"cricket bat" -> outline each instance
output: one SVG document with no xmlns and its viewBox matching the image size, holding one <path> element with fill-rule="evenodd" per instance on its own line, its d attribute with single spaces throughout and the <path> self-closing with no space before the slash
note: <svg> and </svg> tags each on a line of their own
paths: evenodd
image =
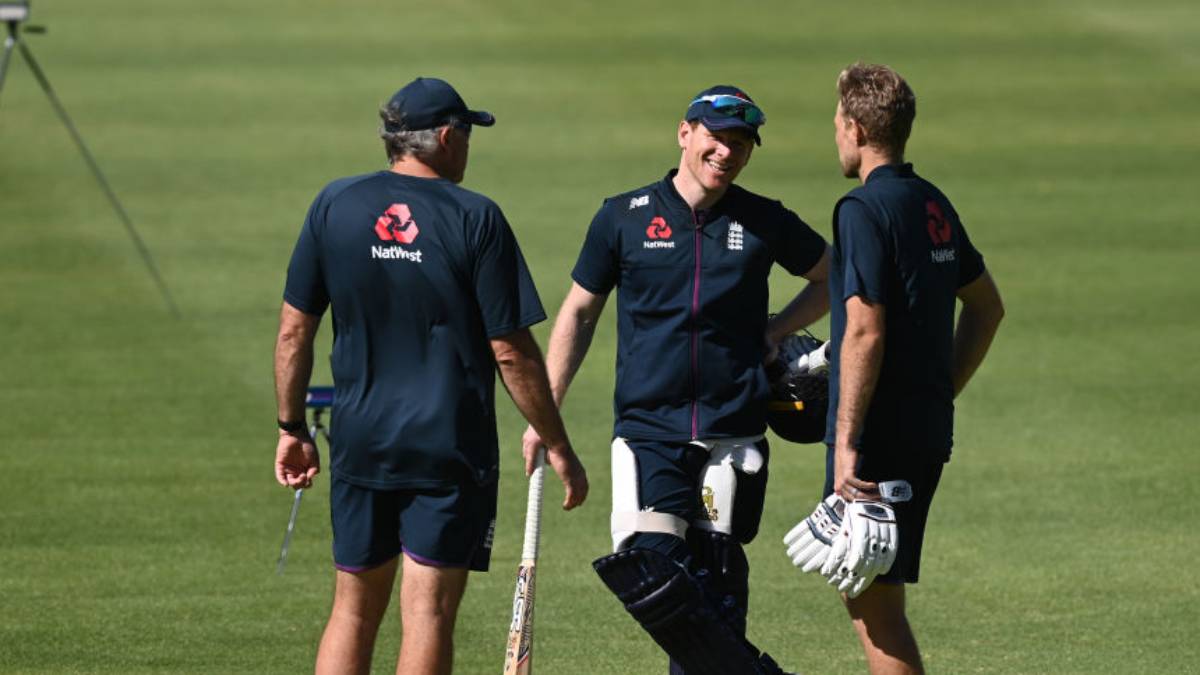
<svg viewBox="0 0 1200 675">
<path fill-rule="evenodd" d="M 540 523 L 545 463 L 545 449 L 541 448 L 535 458 L 534 469 L 529 481 L 528 497 L 522 558 L 518 569 L 504 666 L 503 675 L 532 675 L 533 624 L 535 589 L 535 576 L 540 534 Z"/>
</svg>

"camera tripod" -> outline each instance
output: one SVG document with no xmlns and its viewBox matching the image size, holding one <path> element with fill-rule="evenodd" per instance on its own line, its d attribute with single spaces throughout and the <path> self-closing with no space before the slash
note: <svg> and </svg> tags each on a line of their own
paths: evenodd
<svg viewBox="0 0 1200 675">
<path fill-rule="evenodd" d="M 13 50 L 20 52 L 58 116 L 67 129 L 84 159 L 125 228 L 172 315 L 178 318 L 180 313 L 158 269 L 150 252 L 83 139 L 52 87 L 47 77 L 21 36 L 21 23 L 27 15 L 27 4 L 22 14 L 3 17 L 8 33 L 0 59 L 0 93 L 2 91 Z M 45 33 L 45 27 L 27 26 L 26 33 Z"/>
</svg>

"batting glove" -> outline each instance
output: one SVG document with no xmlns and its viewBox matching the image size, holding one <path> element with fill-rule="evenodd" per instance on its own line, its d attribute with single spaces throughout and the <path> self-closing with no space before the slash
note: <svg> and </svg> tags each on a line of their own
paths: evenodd
<svg viewBox="0 0 1200 675">
<path fill-rule="evenodd" d="M 828 558 L 834 540 L 842 524 L 842 518 L 846 504 L 837 494 L 832 494 L 823 501 L 819 503 L 812 513 L 789 531 L 783 540 L 792 563 L 805 574 L 821 568 Z"/>
<path fill-rule="evenodd" d="M 856 597 L 872 583 L 875 577 L 890 570 L 897 553 L 898 535 L 894 510 L 885 503 L 857 500 L 847 505 L 843 531 L 848 533 L 845 556 L 838 568 L 826 575 L 830 583 L 851 598 Z"/>
</svg>

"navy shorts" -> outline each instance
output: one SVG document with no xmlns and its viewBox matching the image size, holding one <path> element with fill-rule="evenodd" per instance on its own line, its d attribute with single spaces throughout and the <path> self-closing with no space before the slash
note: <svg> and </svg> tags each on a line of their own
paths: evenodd
<svg viewBox="0 0 1200 675">
<path fill-rule="evenodd" d="M 710 457 L 709 452 L 700 446 L 684 442 L 626 440 L 637 461 L 639 483 L 638 488 L 639 507 L 678 516 L 689 522 L 705 517 L 705 509 L 701 493 L 701 474 Z M 732 534 L 740 543 L 747 544 L 756 537 L 763 510 L 768 477 L 769 447 L 764 438 L 755 445 L 764 458 L 764 466 L 754 475 L 738 474 L 733 513 Z"/>
<path fill-rule="evenodd" d="M 469 481 L 459 486 L 392 490 L 362 487 L 334 477 L 331 481 L 330 490 L 334 561 L 337 569 L 348 572 L 361 572 L 384 564 L 403 552 L 415 561 L 425 565 L 487 571 L 489 566 L 497 503 L 497 483 L 481 486 Z"/>
<path fill-rule="evenodd" d="M 944 462 L 916 459 L 917 453 L 898 453 L 901 457 L 860 454 L 855 476 L 865 481 L 906 480 L 912 486 L 913 496 L 909 501 L 890 504 L 896 513 L 899 542 L 896 560 L 888 573 L 878 576 L 876 580 L 887 583 L 907 583 L 914 584 L 918 582 L 923 539 L 928 513 L 944 467 Z M 823 495 L 827 497 L 833 490 L 833 464 L 834 452 L 832 446 L 827 446 L 826 467 L 826 479 Z"/>
</svg>

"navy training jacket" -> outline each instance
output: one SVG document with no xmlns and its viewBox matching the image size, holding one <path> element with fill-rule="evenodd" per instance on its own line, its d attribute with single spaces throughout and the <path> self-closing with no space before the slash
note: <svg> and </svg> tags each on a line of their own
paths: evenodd
<svg viewBox="0 0 1200 675">
<path fill-rule="evenodd" d="M 673 187 L 674 169 L 661 181 L 605 200 L 590 226 L 571 278 L 590 293 L 606 294 L 617 286 L 618 338 L 614 403 L 615 435 L 635 439 L 678 441 L 758 435 L 765 431 L 765 407 L 770 390 L 763 366 L 769 295 L 767 279 L 774 262 L 794 275 L 803 275 L 819 262 L 827 242 L 784 205 L 733 185 L 718 203 L 708 210 L 694 212 Z"/>
</svg>

